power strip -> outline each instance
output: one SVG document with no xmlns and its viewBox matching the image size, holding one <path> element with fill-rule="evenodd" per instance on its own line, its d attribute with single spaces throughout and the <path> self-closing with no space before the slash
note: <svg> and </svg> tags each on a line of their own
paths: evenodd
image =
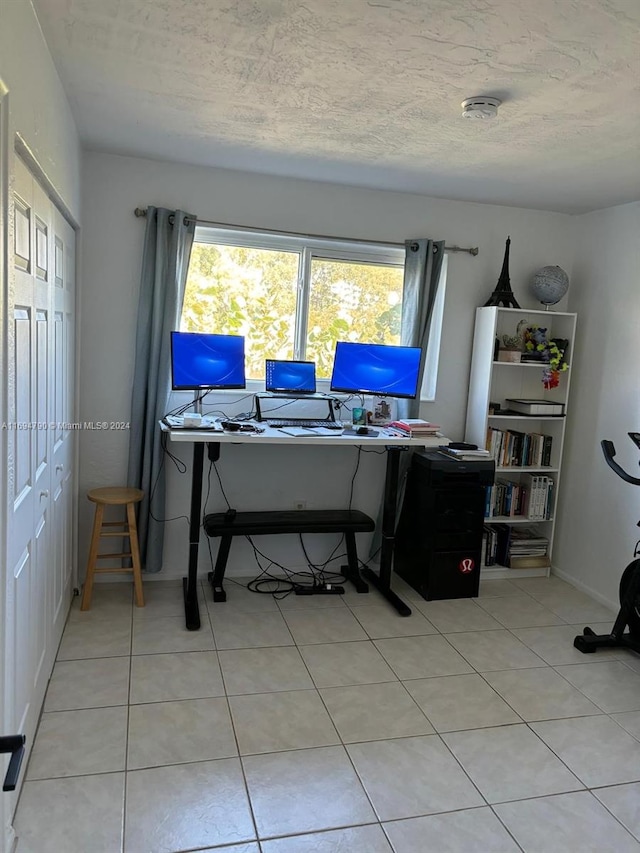
<svg viewBox="0 0 640 853">
<path fill-rule="evenodd" d="M 328 585 L 324 586 L 306 587 L 295 589 L 295 595 L 315 595 L 319 594 L 330 595 L 340 595 L 345 593 L 344 587 L 336 585 Z"/>
</svg>

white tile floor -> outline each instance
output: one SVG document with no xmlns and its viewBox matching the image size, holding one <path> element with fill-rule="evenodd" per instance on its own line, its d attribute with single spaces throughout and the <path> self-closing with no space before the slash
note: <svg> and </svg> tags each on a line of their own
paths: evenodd
<svg viewBox="0 0 640 853">
<path fill-rule="evenodd" d="M 19 853 L 161 853 L 215 849 L 220 853 L 444 853 L 548 853 L 640 851 L 640 657 L 620 650 L 582 656 L 571 643 L 585 624 L 606 631 L 614 614 L 557 579 L 483 582 L 479 600 L 425 602 L 401 582 L 396 587 L 415 608 L 409 620 L 399 617 L 375 592 L 361 597 L 350 589 L 344 597 L 290 597 L 278 602 L 227 582 L 228 603 L 214 605 L 207 585 L 201 595 L 202 630 L 189 633 L 184 627 L 181 585 L 174 582 L 146 582 L 146 608 L 134 608 L 129 585 L 98 585 L 90 613 L 72 609 L 52 676 L 15 821 Z"/>
</svg>

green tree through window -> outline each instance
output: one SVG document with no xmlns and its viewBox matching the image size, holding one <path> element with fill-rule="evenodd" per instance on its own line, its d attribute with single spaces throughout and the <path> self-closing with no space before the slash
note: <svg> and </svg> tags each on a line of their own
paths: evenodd
<svg viewBox="0 0 640 853">
<path fill-rule="evenodd" d="M 403 254 L 402 249 L 365 252 L 360 248 L 349 258 L 349 247 L 336 241 L 337 248 L 315 246 L 293 236 L 288 247 L 285 239 L 272 240 L 279 245 L 259 245 L 259 238 L 247 239 L 246 233 L 238 234 L 232 243 L 225 231 L 225 242 L 215 242 L 217 232 L 211 229 L 198 228 L 192 251 L 181 320 L 181 330 L 243 335 L 245 339 L 247 379 L 263 379 L 265 358 L 315 360 L 318 378 L 328 378 L 331 372 L 335 342 L 339 340 L 399 344 L 403 278 Z"/>
</svg>

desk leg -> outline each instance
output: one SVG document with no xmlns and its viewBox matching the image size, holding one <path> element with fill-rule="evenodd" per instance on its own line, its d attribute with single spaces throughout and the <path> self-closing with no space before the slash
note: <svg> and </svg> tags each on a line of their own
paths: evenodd
<svg viewBox="0 0 640 853">
<path fill-rule="evenodd" d="M 361 573 L 365 579 L 371 582 L 394 607 L 402 617 L 411 615 L 411 610 L 404 601 L 391 590 L 391 580 L 394 548 L 395 542 L 396 509 L 398 486 L 399 456 L 404 449 L 397 446 L 388 446 L 384 493 L 382 528 L 382 542 L 380 556 L 380 570 L 378 575 L 370 568 L 363 569 Z"/>
<path fill-rule="evenodd" d="M 200 618 L 198 601 L 197 580 L 199 542 L 200 534 L 204 449 L 204 443 L 195 442 L 193 446 L 193 459 L 189 532 L 189 546 L 188 577 L 183 578 L 183 585 L 186 626 L 187 630 L 200 630 Z"/>
</svg>

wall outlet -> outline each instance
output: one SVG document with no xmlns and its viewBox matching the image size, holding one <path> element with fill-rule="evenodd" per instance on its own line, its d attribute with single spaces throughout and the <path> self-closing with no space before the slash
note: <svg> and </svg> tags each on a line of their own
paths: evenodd
<svg viewBox="0 0 640 853">
<path fill-rule="evenodd" d="M 306 508 L 306 501 L 304 500 L 295 500 L 293 506 L 295 510 L 305 510 Z"/>
</svg>

